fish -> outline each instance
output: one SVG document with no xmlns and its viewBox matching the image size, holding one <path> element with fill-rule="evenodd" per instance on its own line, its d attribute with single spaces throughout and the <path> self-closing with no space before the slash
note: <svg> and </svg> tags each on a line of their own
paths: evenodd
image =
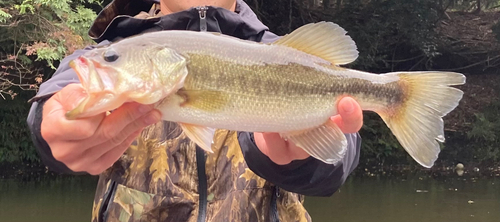
<svg viewBox="0 0 500 222">
<path fill-rule="evenodd" d="M 465 75 L 454 72 L 430 71 L 394 72 L 378 74 L 343 67 L 357 59 L 359 54 L 356 44 L 343 28 L 332 22 L 319 22 L 304 25 L 271 43 L 261 43 L 244 40 L 218 33 L 168 30 L 137 35 L 92 50 L 71 61 L 70 65 L 76 72 L 86 94 L 76 107 L 66 113 L 67 120 L 82 118 L 113 110 L 128 102 L 137 102 L 143 104 L 153 104 L 162 114 L 162 120 L 178 123 L 189 138 L 200 147 L 210 153 L 215 129 L 250 132 L 279 133 L 283 139 L 292 142 L 315 158 L 327 164 L 336 164 L 345 156 L 348 145 L 345 135 L 329 118 L 337 114 L 337 101 L 347 96 L 354 98 L 363 110 L 377 113 L 413 159 L 424 167 L 432 167 L 440 152 L 440 143 L 445 142 L 443 117 L 456 108 L 463 95 L 462 91 L 453 86 L 465 84 Z"/>
</svg>

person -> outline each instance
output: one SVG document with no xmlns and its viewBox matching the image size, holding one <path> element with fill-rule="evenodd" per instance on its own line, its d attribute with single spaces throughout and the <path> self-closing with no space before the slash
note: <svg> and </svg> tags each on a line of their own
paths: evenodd
<svg viewBox="0 0 500 222">
<path fill-rule="evenodd" d="M 127 103 L 112 112 L 78 120 L 67 120 L 64 115 L 84 96 L 76 74 L 69 66 L 69 62 L 89 50 L 136 34 L 164 30 L 185 30 L 218 32 L 247 40 L 269 43 L 279 38 L 257 19 L 256 15 L 243 0 L 163 0 L 159 1 L 143 0 L 114 0 L 102 10 L 89 30 L 89 34 L 98 44 L 77 51 L 63 59 L 53 76 L 41 85 L 27 119 L 36 146 L 44 163 L 52 170 L 67 173 L 100 175 L 93 206 L 92 221 L 296 221 L 312 221 L 302 204 L 304 195 L 319 196 L 330 196 L 344 183 L 347 177 L 358 164 L 361 139 L 357 133 L 363 122 L 360 106 L 351 98 L 343 98 L 338 105 L 339 115 L 331 117 L 347 136 L 348 150 L 344 158 L 336 165 L 326 164 L 311 157 L 301 149 L 283 139 L 277 133 L 254 133 L 217 130 L 214 137 L 213 154 L 205 153 L 185 136 L 176 123 L 161 121 L 161 113 L 151 105 Z"/>
</svg>

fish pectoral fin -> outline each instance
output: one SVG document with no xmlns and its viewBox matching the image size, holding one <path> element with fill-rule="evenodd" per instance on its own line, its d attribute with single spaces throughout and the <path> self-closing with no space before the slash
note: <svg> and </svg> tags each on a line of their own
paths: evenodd
<svg viewBox="0 0 500 222">
<path fill-rule="evenodd" d="M 327 123 L 319 127 L 304 131 L 294 132 L 283 134 L 281 134 L 282 138 L 289 140 L 315 158 L 320 160 L 328 164 L 336 164 L 343 158 L 346 153 L 347 147 L 347 141 L 344 134 L 336 124 L 329 120 Z"/>
<path fill-rule="evenodd" d="M 274 45 L 284 45 L 322 58 L 330 62 L 335 65 L 342 65 L 350 63 L 356 60 L 358 56 L 357 48 L 355 43 L 343 28 L 336 24 L 331 22 L 320 22 L 318 23 L 313 23 L 302 26 L 291 33 L 272 43 Z"/>
<path fill-rule="evenodd" d="M 183 88 L 177 91 L 177 95 L 183 98 L 183 102 L 179 105 L 184 106 L 188 106 L 196 109 L 208 111 L 216 111 L 221 109 L 226 106 L 229 100 L 228 96 L 222 92 L 218 91 L 202 90 L 187 90 Z"/>
<path fill-rule="evenodd" d="M 213 143 L 213 138 L 215 133 L 215 129 L 207 127 L 183 123 L 179 123 L 179 124 L 188 138 L 192 140 L 194 142 L 204 150 L 208 152 L 213 153 L 213 151 L 211 147 Z"/>
</svg>

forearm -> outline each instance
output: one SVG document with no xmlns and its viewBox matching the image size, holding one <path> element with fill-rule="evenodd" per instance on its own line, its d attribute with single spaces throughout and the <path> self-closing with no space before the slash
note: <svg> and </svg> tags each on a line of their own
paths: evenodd
<svg viewBox="0 0 500 222">
<path fill-rule="evenodd" d="M 345 134 L 348 141 L 348 147 L 347 152 L 343 159 L 337 165 L 326 164 L 314 158 L 310 157 L 306 159 L 293 161 L 289 164 L 285 165 L 279 165 L 270 160 L 265 154 L 263 154 L 255 144 L 252 133 L 240 132 L 238 135 L 239 142 L 247 164 L 251 170 L 261 177 L 278 186 L 286 190 L 293 192 L 311 196 L 330 196 L 344 183 L 347 177 L 357 165 L 359 160 L 359 152 L 361 139 L 359 134 Z"/>
</svg>

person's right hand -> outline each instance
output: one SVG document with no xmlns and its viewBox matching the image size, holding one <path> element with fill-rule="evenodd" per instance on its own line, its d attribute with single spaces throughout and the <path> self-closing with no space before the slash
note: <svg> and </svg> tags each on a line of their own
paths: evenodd
<svg viewBox="0 0 500 222">
<path fill-rule="evenodd" d="M 144 105 L 136 103 L 126 103 L 108 115 L 104 113 L 99 115 L 87 118 L 72 120 L 68 120 L 65 116 L 66 112 L 74 108 L 77 104 L 85 95 L 84 91 L 81 84 L 70 84 L 47 100 L 43 108 L 43 117 L 41 127 L 41 135 L 49 145 L 55 159 L 63 163 L 70 169 L 75 172 L 86 172 L 93 175 L 100 174 L 114 164 L 126 150 L 143 129 L 145 127 L 161 120 L 161 114 L 159 111 L 154 109 L 152 105 Z"/>
</svg>

